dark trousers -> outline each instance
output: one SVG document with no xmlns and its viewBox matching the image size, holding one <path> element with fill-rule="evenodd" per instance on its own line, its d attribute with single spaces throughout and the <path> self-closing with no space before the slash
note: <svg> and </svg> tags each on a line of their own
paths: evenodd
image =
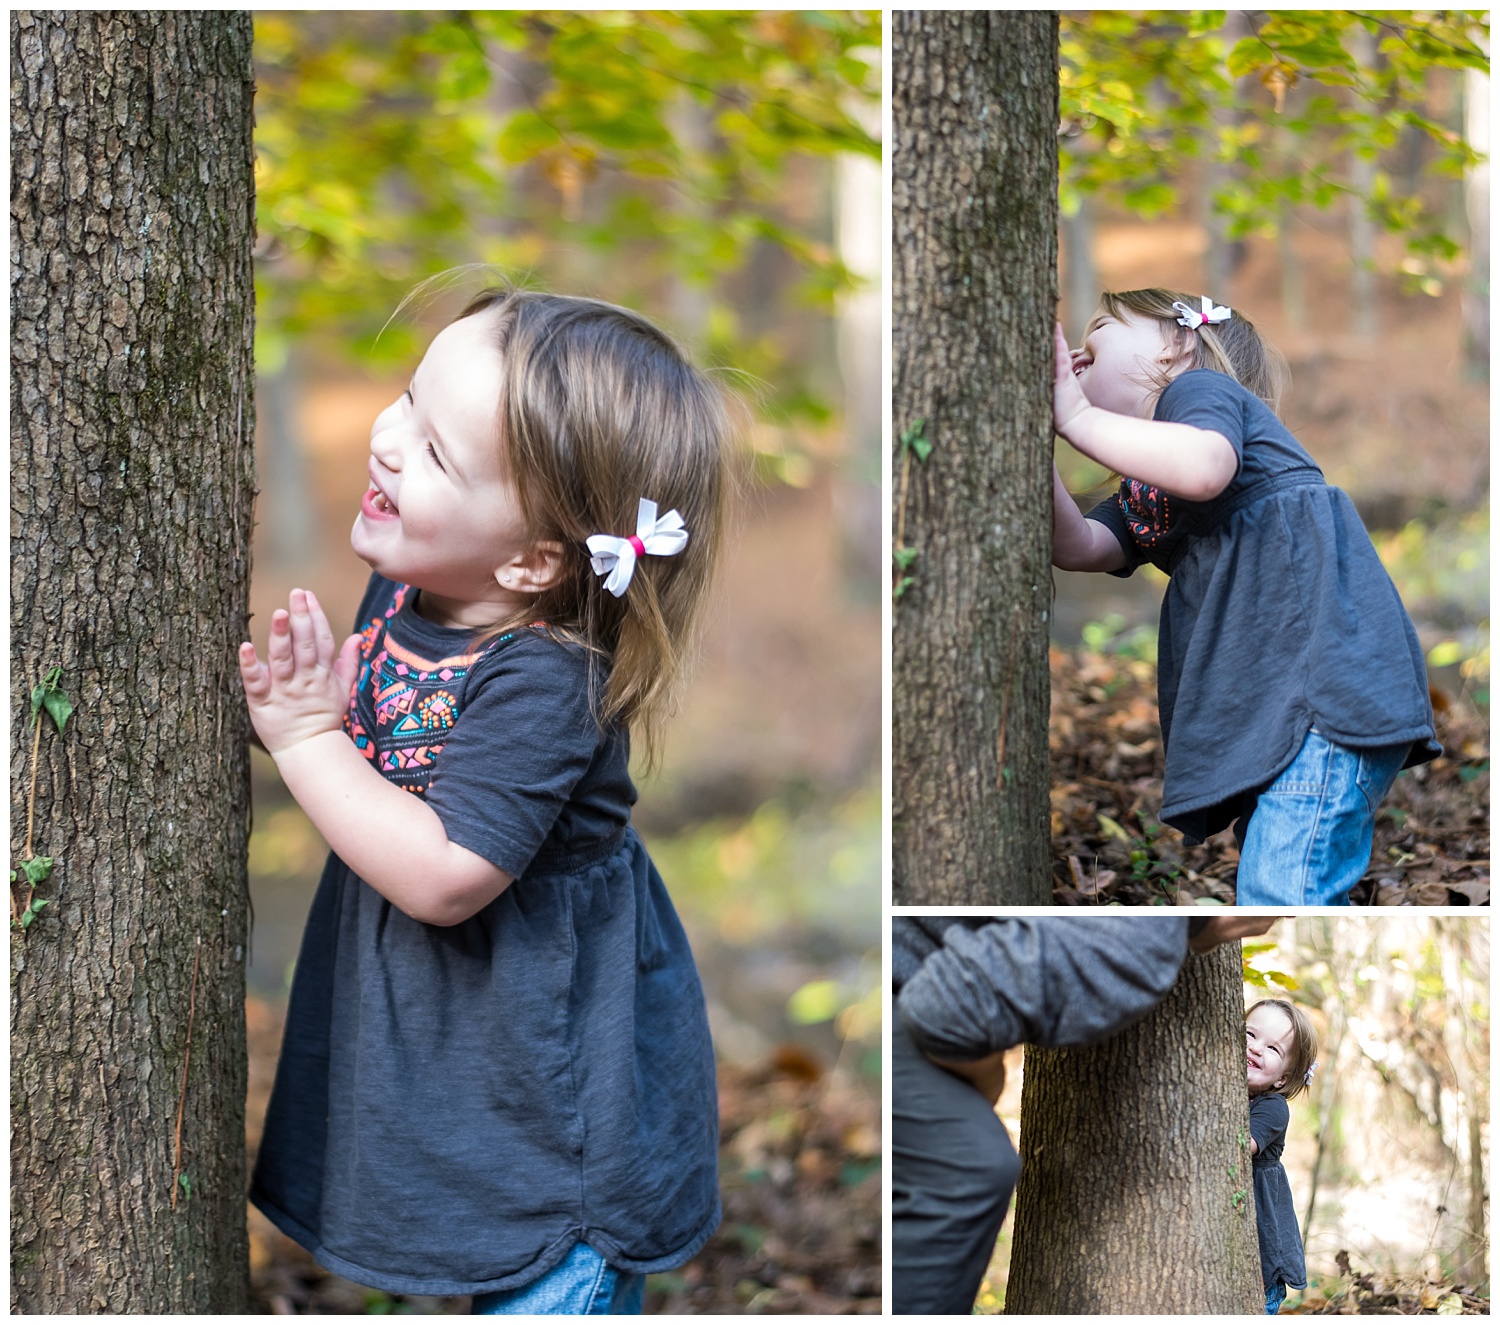
<svg viewBox="0 0 1500 1325">
<path fill-rule="evenodd" d="M 1020 1162 L 1005 1128 L 979 1091 L 966 1081 L 934 1065 L 918 1051 L 898 1021 L 892 1032 L 892 1271 L 893 1309 L 896 1314 L 970 1314 L 1019 1175 Z"/>
</svg>

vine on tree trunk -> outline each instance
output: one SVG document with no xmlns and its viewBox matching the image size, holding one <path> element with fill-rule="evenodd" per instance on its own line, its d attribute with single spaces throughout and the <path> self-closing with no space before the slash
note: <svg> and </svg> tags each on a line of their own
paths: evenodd
<svg viewBox="0 0 1500 1325">
<path fill-rule="evenodd" d="M 26 835 L 20 868 L 10 870 L 12 928 L 25 932 L 39 914 L 53 899 L 35 897 L 36 888 L 49 877 L 55 862 L 53 856 L 35 856 L 33 846 L 35 806 L 43 711 L 51 718 L 59 735 L 74 710 L 70 700 L 59 684 L 63 667 L 55 665 L 48 669 L 42 680 L 31 692 L 31 717 L 34 729 L 31 757 L 31 773 L 27 800 Z M 24 890 L 24 902 L 19 897 Z"/>
</svg>

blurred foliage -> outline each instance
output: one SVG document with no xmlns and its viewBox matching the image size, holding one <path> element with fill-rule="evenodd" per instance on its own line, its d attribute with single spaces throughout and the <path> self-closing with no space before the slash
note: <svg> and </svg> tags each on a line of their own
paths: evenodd
<svg viewBox="0 0 1500 1325">
<path fill-rule="evenodd" d="M 772 408 L 816 415 L 819 402 L 770 337 L 745 324 L 729 281 L 769 248 L 802 274 L 790 292 L 777 289 L 782 318 L 828 308 L 857 282 L 835 252 L 823 190 L 810 188 L 805 166 L 850 154 L 879 160 L 880 143 L 864 126 L 879 113 L 881 20 L 878 12 L 263 11 L 256 14 L 258 249 L 257 364 L 277 372 L 295 343 L 309 337 L 372 364 L 391 364 L 414 357 L 421 336 L 415 328 L 386 321 L 418 282 L 464 264 L 479 264 L 656 311 L 669 304 L 663 285 L 693 290 L 702 325 L 678 329 L 710 357 L 776 383 Z"/>
<path fill-rule="evenodd" d="M 1430 75 L 1437 70 L 1488 72 L 1486 11 L 1349 12 L 1253 11 L 1253 34 L 1231 42 L 1224 32 L 1226 11 L 1093 11 L 1061 16 L 1061 205 L 1071 215 L 1083 194 L 1099 194 L 1146 218 L 1160 216 L 1178 204 L 1182 165 L 1207 154 L 1230 169 L 1210 205 L 1227 220 L 1230 237 L 1275 233 L 1279 210 L 1288 203 L 1326 208 L 1356 192 L 1348 167 L 1353 156 L 1376 160 L 1414 132 L 1429 144 L 1428 176 L 1454 179 L 1482 159 L 1451 123 L 1442 123 L 1429 107 Z M 1379 167 L 1361 201 L 1374 221 L 1406 240 L 1405 274 L 1430 294 L 1460 249 L 1439 215 L 1401 187 L 1388 171 Z M 1364 32 L 1372 36 L 1376 61 L 1361 63 L 1354 53 Z"/>
<path fill-rule="evenodd" d="M 733 944 L 744 947 L 762 945 L 789 931 L 817 929 L 844 936 L 857 947 L 879 944 L 881 881 L 881 793 L 877 782 L 831 808 L 797 812 L 778 800 L 767 801 L 745 820 L 714 820 L 669 838 L 651 837 L 649 849 L 680 908 Z"/>
<path fill-rule="evenodd" d="M 1428 650 L 1427 661 L 1434 668 L 1456 666 L 1476 701 L 1487 705 L 1490 670 L 1489 590 L 1490 524 L 1488 505 L 1458 517 L 1440 516 L 1430 521 L 1412 520 L 1396 532 L 1377 533 L 1373 541 L 1410 611 L 1445 628 L 1446 636 Z"/>
<path fill-rule="evenodd" d="M 1277 943 L 1273 940 L 1262 942 L 1242 942 L 1241 950 L 1243 983 L 1256 990 L 1265 991 L 1263 997 L 1281 997 L 1283 991 L 1295 991 L 1299 986 L 1298 979 L 1277 966 Z M 1276 990 L 1271 989 L 1272 984 L 1280 987 Z"/>
</svg>

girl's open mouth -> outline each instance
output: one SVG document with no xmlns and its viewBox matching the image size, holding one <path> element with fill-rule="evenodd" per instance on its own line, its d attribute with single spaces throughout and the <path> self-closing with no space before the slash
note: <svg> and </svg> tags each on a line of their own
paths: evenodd
<svg viewBox="0 0 1500 1325">
<path fill-rule="evenodd" d="M 372 486 L 365 494 L 361 503 L 361 510 L 364 515 L 375 520 L 394 518 L 398 515 L 398 509 L 378 487 Z"/>
</svg>

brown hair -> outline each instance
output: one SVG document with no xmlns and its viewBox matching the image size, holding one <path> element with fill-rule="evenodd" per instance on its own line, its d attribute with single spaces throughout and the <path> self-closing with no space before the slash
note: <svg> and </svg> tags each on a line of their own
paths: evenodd
<svg viewBox="0 0 1500 1325">
<path fill-rule="evenodd" d="M 1187 369 L 1202 368 L 1226 374 L 1263 400 L 1276 413 L 1291 378 L 1285 356 L 1257 332 L 1253 324 L 1236 310 L 1228 320 L 1218 323 L 1207 323 L 1195 329 L 1181 326 L 1177 320 L 1181 313 L 1172 306 L 1178 301 L 1196 310 L 1201 304 L 1195 295 L 1158 287 L 1101 294 L 1102 311 L 1118 319 L 1124 311 L 1164 323 L 1171 343 L 1188 351 Z M 1155 385 L 1164 390 L 1171 377 L 1163 375 Z"/>
<path fill-rule="evenodd" d="M 1259 1007 L 1273 1007 L 1283 1012 L 1289 1019 L 1294 1031 L 1292 1045 L 1285 1062 L 1286 1082 L 1277 1092 L 1289 1101 L 1308 1087 L 1308 1071 L 1315 1065 L 1318 1045 L 1316 1032 L 1305 1012 L 1289 1000 L 1277 998 L 1259 1000 L 1246 1010 L 1245 1019 Z"/>
<path fill-rule="evenodd" d="M 555 636 L 583 645 L 591 651 L 590 702 L 600 726 L 616 723 L 641 729 L 649 762 L 654 761 L 661 719 L 671 710 L 699 631 L 706 594 L 720 552 L 730 474 L 731 428 L 726 398 L 666 334 L 632 311 L 595 300 L 492 287 L 473 298 L 458 316 L 492 315 L 502 375 L 499 435 L 503 466 L 514 483 L 527 529 L 534 541 L 556 540 L 565 546 L 561 578 L 514 618 L 497 624 L 497 631 L 540 619 Z M 677 555 L 641 557 L 625 595 L 615 599 L 592 569 L 585 541 L 593 533 L 634 534 L 639 499 L 655 500 L 661 513 L 678 510 L 690 537 Z"/>
</svg>

